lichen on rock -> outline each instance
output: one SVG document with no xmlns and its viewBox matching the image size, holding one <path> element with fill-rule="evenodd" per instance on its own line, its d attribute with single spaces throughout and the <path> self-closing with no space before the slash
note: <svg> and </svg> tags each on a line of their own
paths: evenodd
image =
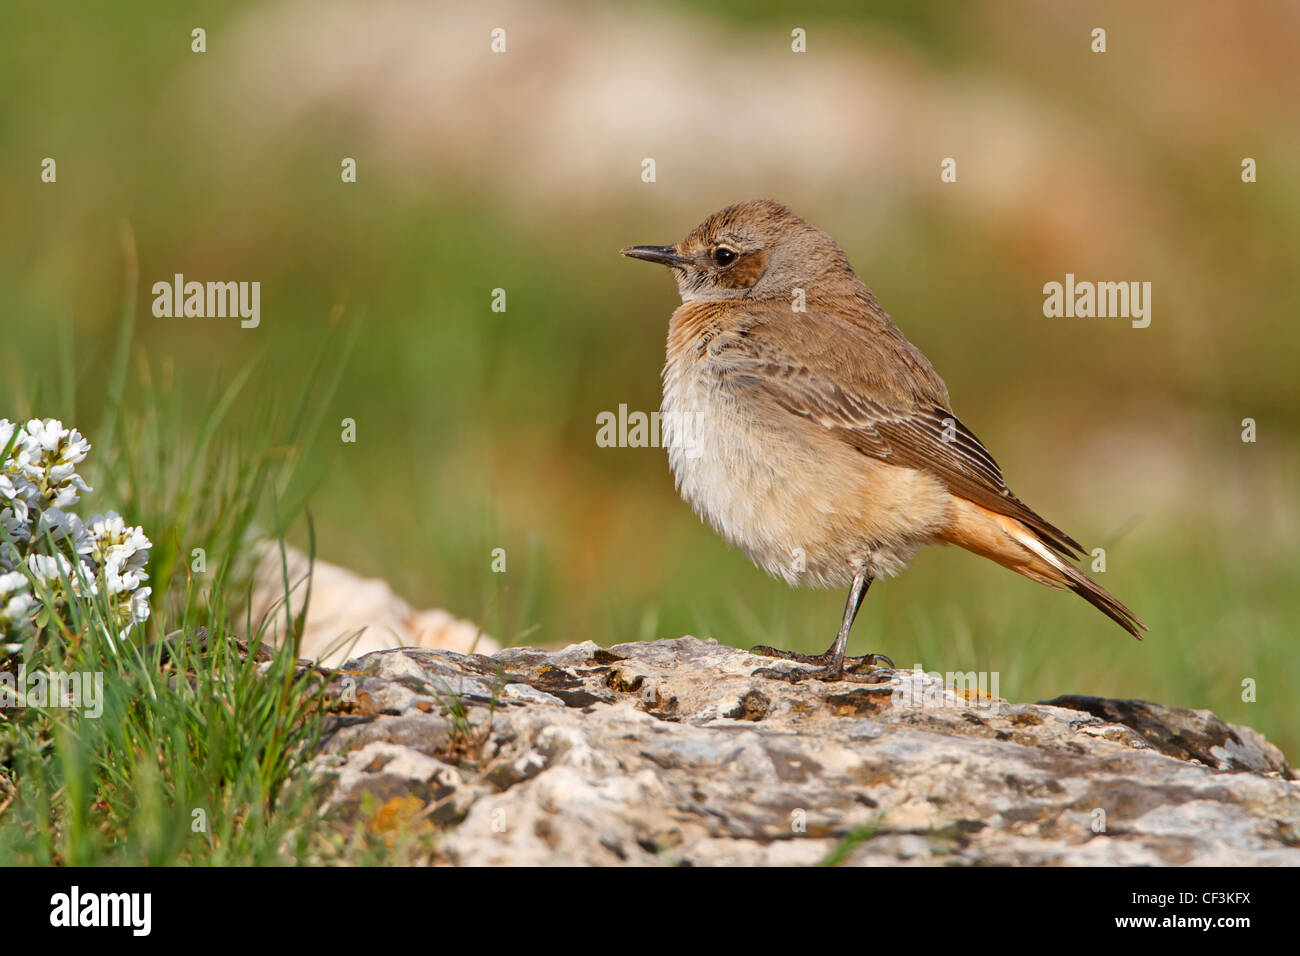
<svg viewBox="0 0 1300 956">
<path fill-rule="evenodd" d="M 488 656 L 422 649 L 377 650 L 343 666 L 330 687 L 341 703 L 313 769 L 329 781 L 323 812 L 344 825 L 376 825 L 374 807 L 397 807 L 432 832 L 432 861 L 471 865 L 766 864 L 1198 864 L 1300 864 L 1300 786 L 1279 751 L 1252 730 L 1226 724 L 1211 714 L 1130 701 L 1071 698 L 1029 705 L 959 691 L 920 671 L 881 672 L 874 683 L 781 682 L 750 676 L 771 661 L 725 645 L 685 637 L 602 648 L 588 641 L 555 651 L 513 647 Z"/>
</svg>

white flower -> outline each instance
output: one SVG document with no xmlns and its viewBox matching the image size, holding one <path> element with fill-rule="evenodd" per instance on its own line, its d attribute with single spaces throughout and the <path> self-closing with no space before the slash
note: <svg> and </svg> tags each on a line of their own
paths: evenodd
<svg viewBox="0 0 1300 956">
<path fill-rule="evenodd" d="M 77 430 L 65 428 L 60 420 L 53 419 L 30 419 L 25 426 L 28 448 L 34 448 L 50 458 L 52 462 L 60 464 L 75 464 L 85 459 L 90 447 Z"/>
<path fill-rule="evenodd" d="M 112 555 L 102 569 L 106 590 L 111 594 L 118 594 L 133 591 L 143 583 L 148 578 L 148 574 L 142 569 L 132 568 L 126 564 L 127 557 L 123 553 L 119 552 Z"/>
<path fill-rule="evenodd" d="M 15 440 L 8 456 L 0 462 L 0 509 L 11 514 L 14 519 L 25 524 L 28 520 L 28 506 L 36 499 L 37 489 L 18 464 L 18 457 L 25 449 L 23 432 L 6 419 L 0 419 L 0 455 Z M 19 432 L 18 438 L 14 440 L 15 431 Z"/>
<path fill-rule="evenodd" d="M 16 508 L 3 506 L 0 510 L 0 527 L 3 527 L 3 535 L 0 535 L 0 542 L 8 541 L 17 544 L 24 543 L 30 539 L 30 529 L 27 523 L 25 516 L 18 513 Z"/>
<path fill-rule="evenodd" d="M 131 597 L 130 608 L 132 623 L 142 623 L 148 619 L 150 615 L 149 599 L 151 595 L 151 587 L 144 587 L 134 592 Z"/>
<path fill-rule="evenodd" d="M 117 512 L 109 512 L 103 515 L 93 515 L 90 520 L 89 534 L 93 544 L 89 554 L 96 561 L 103 573 L 108 592 L 114 594 L 132 591 L 148 578 L 146 570 L 151 543 L 139 526 L 129 527 Z"/>
<path fill-rule="evenodd" d="M 19 520 L 26 522 L 28 518 L 28 507 L 36 492 L 35 486 L 20 472 L 16 470 L 10 473 L 0 469 L 0 504 L 15 512 Z M 11 463 L 6 460 L 3 467 L 8 468 Z"/>
<path fill-rule="evenodd" d="M 64 581 L 70 583 L 73 595 L 97 594 L 97 587 L 93 578 L 87 573 L 84 565 L 79 562 L 75 564 L 62 553 L 57 553 L 53 555 L 31 554 L 27 556 L 27 568 L 38 584 L 41 598 L 47 593 L 53 596 L 56 603 L 61 603 L 66 600 Z"/>
<path fill-rule="evenodd" d="M 45 542 L 47 538 L 61 549 L 66 546 L 79 555 L 90 554 L 94 547 L 94 539 L 80 518 L 73 514 L 53 507 L 40 514 L 35 531 L 35 537 L 38 544 Z"/>
<path fill-rule="evenodd" d="M 13 437 L 18 426 L 6 419 L 0 418 L 0 453 L 3 453 L 4 449 L 8 448 L 10 441 Z"/>
<path fill-rule="evenodd" d="M 38 585 L 47 589 L 61 584 L 62 577 L 71 567 L 70 563 L 66 557 L 61 554 L 49 555 L 32 554 L 28 556 L 27 565 Z"/>
<path fill-rule="evenodd" d="M 66 429 L 58 419 L 31 419 L 19 433 L 18 441 L 11 458 L 19 471 L 32 483 L 47 506 L 63 508 L 79 501 L 79 492 L 92 490 L 75 471 L 75 466 L 85 460 L 91 446 L 76 429 Z"/>
<path fill-rule="evenodd" d="M 30 592 L 30 586 L 27 577 L 20 572 L 13 571 L 0 574 L 0 636 L 12 634 L 21 634 L 31 627 L 31 618 L 37 601 Z"/>
<path fill-rule="evenodd" d="M 148 557 L 148 552 L 152 545 L 140 526 L 128 526 L 118 513 L 111 511 L 104 514 L 93 514 L 87 526 L 94 545 L 91 555 L 102 562 L 110 549 L 122 549 L 134 555 L 140 555 L 139 566 L 143 566 Z"/>
<path fill-rule="evenodd" d="M 105 609 L 120 636 L 149 619 L 151 588 L 144 586 L 152 544 L 139 526 L 130 526 L 115 512 L 92 516 L 88 525 L 68 510 L 90 486 L 75 472 L 92 447 L 80 433 L 55 419 L 31 419 L 22 426 L 0 418 L 0 637 L 23 636 L 75 597 L 96 598 L 96 606 Z M 22 648 L 22 644 L 2 643 L 0 656 Z"/>
</svg>

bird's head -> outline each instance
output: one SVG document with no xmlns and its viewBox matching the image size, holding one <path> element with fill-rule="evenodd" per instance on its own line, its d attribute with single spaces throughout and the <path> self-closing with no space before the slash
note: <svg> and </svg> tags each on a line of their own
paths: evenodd
<svg viewBox="0 0 1300 956">
<path fill-rule="evenodd" d="M 740 299 L 763 300 L 790 300 L 798 288 L 808 294 L 834 280 L 857 282 L 843 251 L 832 238 L 804 221 L 783 204 L 769 200 L 753 200 L 730 206 L 708 217 L 679 243 L 669 246 L 635 246 L 621 250 L 623 255 L 669 266 L 673 270 L 683 302 Z"/>
</svg>

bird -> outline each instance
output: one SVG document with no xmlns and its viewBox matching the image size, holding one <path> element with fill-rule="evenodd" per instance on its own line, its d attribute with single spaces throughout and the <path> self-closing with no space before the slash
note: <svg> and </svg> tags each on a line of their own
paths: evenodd
<svg viewBox="0 0 1300 956">
<path fill-rule="evenodd" d="M 849 589 L 840 628 L 826 653 L 812 656 L 760 645 L 753 653 L 811 667 L 765 667 L 753 673 L 784 680 L 851 680 L 895 667 L 884 653 L 845 658 L 849 634 L 871 583 L 900 573 L 920 548 L 954 544 L 1040 583 L 1074 592 L 1140 640 L 1146 625 L 1120 601 L 1075 566 L 1083 546 L 1013 495 L 996 460 L 953 410 L 947 387 L 926 356 L 909 341 L 858 276 L 838 243 L 778 201 L 753 199 L 717 211 L 674 245 L 637 245 L 620 250 L 624 256 L 669 267 L 682 301 L 669 320 L 660 414 L 662 436 L 677 489 L 698 515 L 760 568 L 794 586 Z"/>
</svg>

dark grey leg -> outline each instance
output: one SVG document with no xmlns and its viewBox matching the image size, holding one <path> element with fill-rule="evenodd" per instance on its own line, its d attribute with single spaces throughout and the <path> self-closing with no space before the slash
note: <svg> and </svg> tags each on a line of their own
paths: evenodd
<svg viewBox="0 0 1300 956">
<path fill-rule="evenodd" d="M 773 668 L 763 668 L 754 672 L 754 676 L 770 677 L 790 681 L 798 681 L 811 677 L 827 680 L 839 680 L 843 678 L 847 643 L 851 629 L 873 579 L 865 569 L 855 575 L 846 603 L 841 627 L 833 643 L 822 655 L 805 655 L 766 646 L 757 646 L 751 649 L 751 653 L 804 663 L 822 665 L 819 669 L 810 671 L 795 669 L 786 671 Z M 852 660 L 866 664 L 882 663 L 892 669 L 894 663 L 882 654 L 868 654 Z"/>
<path fill-rule="evenodd" d="M 864 569 L 855 576 L 846 603 L 842 623 L 835 640 L 827 652 L 830 658 L 827 669 L 833 680 L 842 677 L 845 654 L 850 631 L 869 587 L 873 580 Z"/>
</svg>

